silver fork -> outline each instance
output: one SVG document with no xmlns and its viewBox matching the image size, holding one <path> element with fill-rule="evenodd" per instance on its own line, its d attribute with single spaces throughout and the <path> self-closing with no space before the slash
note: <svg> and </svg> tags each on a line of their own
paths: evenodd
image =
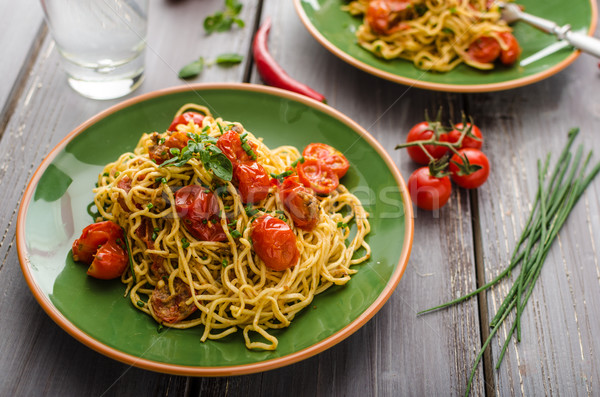
<svg viewBox="0 0 600 397">
<path fill-rule="evenodd" d="M 518 4 L 512 3 L 497 2 L 496 4 L 501 8 L 502 19 L 509 23 L 521 20 L 547 33 L 553 34 L 560 40 L 564 40 L 576 48 L 600 58 L 600 40 L 582 33 L 572 31 L 570 25 L 560 26 L 552 21 L 523 12 Z"/>
</svg>

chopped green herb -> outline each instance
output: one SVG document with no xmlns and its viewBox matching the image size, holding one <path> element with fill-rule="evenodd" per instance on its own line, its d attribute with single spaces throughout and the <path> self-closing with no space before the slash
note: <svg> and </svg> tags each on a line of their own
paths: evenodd
<svg viewBox="0 0 600 397">
<path fill-rule="evenodd" d="M 305 161 L 304 157 L 302 156 L 300 157 L 296 160 L 293 162 L 292 161 L 291 167 L 296 167 L 298 163 L 304 163 Z"/>
<path fill-rule="evenodd" d="M 452 34 L 454 33 L 452 29 L 447 28 L 443 28 L 442 31 L 443 32 L 448 34 Z"/>
<path fill-rule="evenodd" d="M 245 208 L 246 215 L 251 217 L 257 214 L 258 212 L 258 210 L 253 208 L 249 205 Z"/>
<path fill-rule="evenodd" d="M 181 239 L 182 247 L 185 249 L 189 247 L 190 246 L 190 242 L 184 237 Z"/>
<path fill-rule="evenodd" d="M 338 228 L 347 228 L 348 226 L 348 224 L 343 222 L 338 222 L 337 225 Z"/>
<path fill-rule="evenodd" d="M 134 159 L 134 156 L 132 155 L 129 156 L 130 159 Z"/>
<path fill-rule="evenodd" d="M 290 170 L 286 171 L 285 171 L 279 174 L 270 173 L 271 177 L 279 181 L 279 182 L 283 182 L 284 178 L 285 178 L 293 174 L 293 171 Z"/>
<path fill-rule="evenodd" d="M 147 206 L 148 209 L 151 209 L 155 206 L 151 203 L 148 203 Z"/>
<path fill-rule="evenodd" d="M 248 132 L 243 132 L 240 136 L 240 140 L 243 142 L 245 142 L 247 138 Z"/>
<path fill-rule="evenodd" d="M 162 324 L 159 324 L 157 328 L 157 332 L 159 332 L 159 333 L 163 331 L 164 328 Z"/>
<path fill-rule="evenodd" d="M 239 238 L 243 235 L 237 230 L 233 230 L 231 233 L 231 236 L 234 238 Z"/>
<path fill-rule="evenodd" d="M 166 139 L 167 138 L 164 137 L 160 138 L 159 143 L 160 145 L 161 143 L 161 145 L 165 143 Z"/>
<path fill-rule="evenodd" d="M 142 301 L 140 300 L 139 299 L 136 303 L 138 307 L 144 307 L 145 305 L 146 304 Z"/>
<path fill-rule="evenodd" d="M 154 242 L 158 236 L 157 232 L 153 232 L 151 238 Z"/>
<path fill-rule="evenodd" d="M 106 172 L 102 174 L 103 177 L 107 177 L 110 175 L 108 174 L 110 173 Z"/>
</svg>

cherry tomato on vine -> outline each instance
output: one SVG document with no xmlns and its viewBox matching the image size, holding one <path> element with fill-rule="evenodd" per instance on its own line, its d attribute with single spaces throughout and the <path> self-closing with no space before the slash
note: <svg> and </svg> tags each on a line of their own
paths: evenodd
<svg viewBox="0 0 600 397">
<path fill-rule="evenodd" d="M 490 167 L 488 159 L 486 155 L 478 149 L 470 148 L 467 148 L 459 150 L 460 157 L 456 154 L 453 155 L 450 161 L 449 170 L 452 174 L 452 180 L 459 186 L 464 188 L 471 189 L 479 187 L 487 180 L 490 171 Z M 466 156 L 470 164 L 480 166 L 481 168 L 468 175 L 463 175 L 460 168 L 456 163 L 462 165 L 464 164 L 462 156 Z"/>
<path fill-rule="evenodd" d="M 501 50 L 500 56 L 500 60 L 503 64 L 508 65 L 514 64 L 517 60 L 521 53 L 521 49 L 519 44 L 515 37 L 510 33 L 508 32 L 504 32 L 499 34 L 499 35 L 504 43 L 508 48 L 505 50 Z"/>
<path fill-rule="evenodd" d="M 296 236 L 288 225 L 280 219 L 265 214 L 255 220 L 252 224 L 251 236 L 253 248 L 255 252 L 268 268 L 279 271 L 295 266 L 298 262 L 300 254 L 296 244 Z"/>
<path fill-rule="evenodd" d="M 482 63 L 489 63 L 493 62 L 500 56 L 501 50 L 500 45 L 496 39 L 488 36 L 481 36 L 471 43 L 471 44 L 467 50 L 467 53 L 474 61 Z"/>
<path fill-rule="evenodd" d="M 421 122 L 412 127 L 408 134 L 406 142 L 412 142 L 422 140 L 430 140 L 435 134 L 430 122 Z M 410 146 L 406 148 L 409 155 L 414 162 L 421 164 L 428 164 L 430 160 L 429 156 L 419 146 Z M 434 159 L 438 159 L 444 156 L 447 152 L 448 148 L 443 146 L 429 145 L 424 145 L 426 150 Z M 448 138 L 447 133 L 441 133 L 438 140 L 442 142 L 447 142 Z"/>
<path fill-rule="evenodd" d="M 455 124 L 454 129 L 448 133 L 448 141 L 453 144 L 459 141 L 461 135 L 464 128 L 472 127 L 470 132 L 480 140 L 477 140 L 471 137 L 467 136 L 464 137 L 461 146 L 456 149 L 469 148 L 481 149 L 483 142 L 483 136 L 480 129 L 476 126 L 469 123 L 463 124 L 464 123 Z"/>
<path fill-rule="evenodd" d="M 426 210 L 435 210 L 444 206 L 450 198 L 452 188 L 449 176 L 439 177 L 435 177 L 430 174 L 429 167 L 421 167 L 414 171 L 409 178 L 408 183 L 408 190 L 414 203 L 420 208 Z"/>
<path fill-rule="evenodd" d="M 202 114 L 195 112 L 189 111 L 175 117 L 172 122 L 168 129 L 170 131 L 176 131 L 177 125 L 182 124 L 187 125 L 191 121 L 200 126 L 201 126 L 204 118 Z"/>
<path fill-rule="evenodd" d="M 311 143 L 302 152 L 304 158 L 313 157 L 319 159 L 331 168 L 338 176 L 338 178 L 342 178 L 346 173 L 349 168 L 349 163 L 346 157 L 338 150 L 326 144 L 320 143 Z"/>
<path fill-rule="evenodd" d="M 305 186 L 311 188 L 318 194 L 326 195 L 336 189 L 339 184 L 339 179 L 336 173 L 327 165 L 315 158 L 310 157 L 305 159 L 304 163 L 298 163 L 297 168 L 298 177 Z"/>
</svg>

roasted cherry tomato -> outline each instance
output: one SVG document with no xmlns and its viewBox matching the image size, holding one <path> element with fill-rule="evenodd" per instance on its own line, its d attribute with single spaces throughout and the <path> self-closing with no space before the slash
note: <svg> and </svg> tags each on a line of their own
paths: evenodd
<svg viewBox="0 0 600 397">
<path fill-rule="evenodd" d="M 252 157 L 243 149 L 241 140 L 239 134 L 232 130 L 230 130 L 220 136 L 216 144 L 218 147 L 232 163 L 234 167 L 239 163 L 253 161 Z M 251 149 L 254 150 L 256 145 L 250 141 L 246 141 Z"/>
<path fill-rule="evenodd" d="M 408 188 L 412 201 L 420 208 L 427 210 L 435 210 L 444 206 L 450 197 L 452 188 L 450 178 L 446 176 L 439 178 L 431 175 L 428 167 L 421 167 L 413 172 L 409 178 L 408 183 Z"/>
<path fill-rule="evenodd" d="M 175 197 L 175 204 L 178 215 L 183 218 L 188 218 L 196 220 L 200 220 L 208 219 L 219 213 L 219 209 L 218 202 L 214 194 L 204 187 L 197 185 L 189 185 L 177 190 Z"/>
<path fill-rule="evenodd" d="M 339 184 L 339 179 L 337 175 L 329 166 L 314 158 L 306 158 L 304 162 L 297 165 L 297 171 L 299 179 L 306 187 L 310 187 L 318 194 L 326 195 L 333 191 Z"/>
<path fill-rule="evenodd" d="M 167 146 L 163 144 L 158 145 L 154 145 L 149 148 L 149 156 L 152 161 L 159 165 L 165 161 L 171 158 L 171 155 Z"/>
<path fill-rule="evenodd" d="M 408 27 L 406 23 L 398 22 L 397 12 L 398 13 L 407 9 L 411 6 L 411 0 L 375 0 L 369 2 L 365 17 L 367 22 L 373 31 L 380 34 L 387 35 Z"/>
<path fill-rule="evenodd" d="M 197 239 L 203 241 L 224 241 L 227 239 L 222 227 L 218 216 L 219 212 L 218 202 L 214 194 L 203 187 L 198 185 L 190 185 L 178 190 L 175 196 L 175 205 L 177 213 L 181 217 L 184 227 Z"/>
<path fill-rule="evenodd" d="M 519 57 L 521 53 L 521 47 L 516 39 L 510 32 L 504 32 L 499 34 L 499 35 L 504 43 L 508 48 L 506 49 L 502 49 L 500 55 L 500 60 L 503 64 L 507 65 L 511 65 L 515 63 Z"/>
<path fill-rule="evenodd" d="M 406 142 L 412 142 L 422 140 L 430 140 L 434 135 L 434 131 L 430 122 L 421 122 L 412 127 L 408 134 Z M 406 148 L 409 155 L 415 163 L 424 164 L 429 164 L 430 159 L 425 152 L 419 146 L 410 146 Z M 442 157 L 447 153 L 448 149 L 444 146 L 428 145 L 424 145 L 426 150 L 434 159 L 438 159 Z M 443 142 L 448 141 L 447 134 L 441 133 L 438 140 Z"/>
<path fill-rule="evenodd" d="M 267 267 L 274 270 L 281 271 L 294 266 L 298 263 L 299 257 L 299 251 L 296 245 L 296 237 L 292 230 L 284 221 L 265 214 L 255 220 L 252 224 L 251 236 L 254 251 Z"/>
<path fill-rule="evenodd" d="M 187 125 L 191 121 L 200 126 L 201 126 L 204 118 L 202 114 L 195 112 L 189 111 L 175 117 L 172 122 L 168 129 L 170 131 L 177 131 L 177 125 L 182 124 Z"/>
<path fill-rule="evenodd" d="M 466 123 L 466 128 L 463 123 L 459 123 L 455 125 L 453 130 L 448 133 L 448 141 L 451 143 L 455 143 L 459 140 L 463 130 L 471 126 L 471 132 L 478 140 L 473 138 L 469 136 L 465 136 L 459 149 L 466 148 L 470 148 L 481 149 L 483 142 L 483 137 L 481 131 L 477 126 Z"/>
<path fill-rule="evenodd" d="M 84 228 L 81 235 L 73 244 L 72 248 L 74 260 L 83 262 L 87 264 L 91 264 L 99 247 L 103 245 L 110 240 L 115 241 L 118 239 L 123 239 L 123 232 L 120 226 L 113 222 L 109 221 L 105 221 L 101 222 L 95 223 Z"/>
<path fill-rule="evenodd" d="M 467 50 L 468 55 L 475 61 L 482 63 L 490 63 L 495 61 L 500 55 L 501 49 L 500 45 L 497 40 L 491 37 L 487 36 L 483 36 L 478 38 L 473 42 L 471 44 Z"/>
<path fill-rule="evenodd" d="M 455 163 L 463 164 L 463 159 L 455 153 L 450 161 L 449 170 L 452 174 L 452 179 L 458 186 L 469 189 L 476 188 L 482 185 L 487 179 L 489 175 L 490 169 L 488 158 L 484 153 L 477 149 L 470 148 L 460 149 L 459 152 L 461 156 L 466 156 L 471 165 L 478 165 L 482 167 L 478 170 L 468 175 L 460 175 L 459 167 Z"/>
<path fill-rule="evenodd" d="M 330 167 L 338 176 L 338 178 L 342 178 L 346 173 L 349 168 L 349 163 L 346 157 L 341 152 L 326 144 L 320 143 L 310 143 L 303 151 L 303 158 L 313 157 L 318 159 Z"/>
<path fill-rule="evenodd" d="M 261 201 L 268 196 L 270 185 L 270 180 L 268 175 L 264 168 L 260 164 L 255 161 L 249 161 L 251 162 L 240 163 L 236 166 L 233 172 L 233 177 L 235 181 L 237 181 L 240 196 L 243 203 L 256 203 Z"/>
<path fill-rule="evenodd" d="M 308 231 L 313 230 L 319 221 L 320 217 L 319 212 L 320 208 L 318 199 L 311 190 L 303 186 L 299 181 L 297 176 L 290 176 L 283 181 L 279 187 L 279 197 L 292 219 L 296 227 Z"/>
<path fill-rule="evenodd" d="M 175 131 L 165 139 L 164 145 L 170 149 L 172 148 L 183 149 L 187 144 L 190 139 L 186 133 L 179 131 Z"/>
<path fill-rule="evenodd" d="M 150 298 L 150 302 L 153 312 L 160 320 L 171 324 L 176 323 L 184 319 L 194 312 L 197 308 L 194 303 L 186 303 L 192 296 L 189 286 L 180 279 L 176 277 L 173 282 L 175 294 L 171 295 L 168 282 L 159 282 L 153 292 Z"/>
<path fill-rule="evenodd" d="M 86 273 L 94 278 L 107 280 L 120 277 L 127 267 L 129 261 L 127 252 L 114 240 L 109 240 L 99 247 L 91 264 Z"/>
</svg>

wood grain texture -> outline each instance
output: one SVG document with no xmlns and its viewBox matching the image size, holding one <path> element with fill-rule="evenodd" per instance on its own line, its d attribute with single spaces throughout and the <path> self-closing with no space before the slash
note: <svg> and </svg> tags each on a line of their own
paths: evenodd
<svg viewBox="0 0 600 397">
<path fill-rule="evenodd" d="M 506 266 L 529 212 L 537 187 L 536 160 L 551 151 L 555 161 L 566 142 L 567 131 L 572 127 L 582 127 L 574 147 L 582 142 L 587 150 L 600 150 L 597 127 L 600 119 L 600 97 L 595 87 L 598 78 L 597 61 L 584 54 L 568 69 L 553 77 L 528 87 L 500 93 L 468 96 L 469 110 L 485 133 L 485 149 L 493 166 L 490 180 L 478 191 L 483 235 L 486 278 L 490 279 Z M 600 244 L 598 214 L 600 210 L 600 180 L 596 180 L 577 204 L 553 245 L 522 318 L 522 343 L 511 342 L 500 370 L 495 372 L 498 395 L 597 395 L 600 391 L 600 343 L 595 335 L 600 315 L 600 291 L 598 255 Z M 513 281 L 507 280 L 489 293 L 489 311 L 494 314 Z M 493 343 L 494 361 L 498 356 L 507 330 L 504 326 Z M 600 157 L 596 154 L 594 163 L 600 161 Z"/>
<path fill-rule="evenodd" d="M 30 62 L 35 55 L 39 43 L 46 33 L 43 24 L 43 13 L 38 0 L 23 0 L 21 1 L 0 1 L 0 32 L 0 46 L 3 55 L 0 64 L 0 75 L 3 81 L 0 85 L 0 129 L 4 127 L 12 107 L 11 99 L 17 97 L 23 79 L 27 78 Z"/>
</svg>

